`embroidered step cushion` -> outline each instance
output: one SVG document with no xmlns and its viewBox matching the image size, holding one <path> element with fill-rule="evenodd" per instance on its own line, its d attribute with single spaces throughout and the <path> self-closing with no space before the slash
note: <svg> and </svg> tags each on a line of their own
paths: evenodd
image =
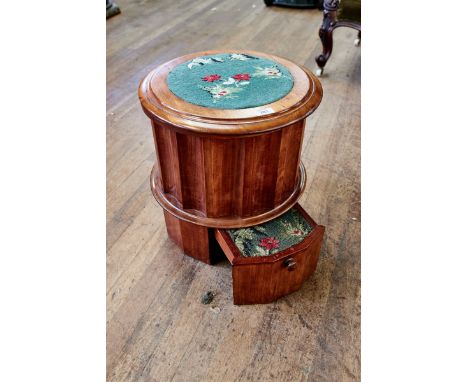
<svg viewBox="0 0 468 382">
<path fill-rule="evenodd" d="M 234 229 L 230 229 L 226 230 L 237 247 L 244 257 L 249 257 L 268 256 L 284 250 L 297 244 L 304 240 L 312 231 L 312 227 L 306 219 L 294 208 L 292 208 L 284 214 L 273 220 L 263 224 L 246 228 Z"/>
<path fill-rule="evenodd" d="M 290 92 L 294 83 L 291 73 L 282 65 L 272 60 L 239 53 L 226 54 L 205 55 L 183 63 L 172 69 L 167 77 L 167 84 L 170 91 L 180 98 L 190 103 L 210 108 L 231 109 L 241 109 L 262 106 L 276 101 L 282 98 Z"/>
</svg>

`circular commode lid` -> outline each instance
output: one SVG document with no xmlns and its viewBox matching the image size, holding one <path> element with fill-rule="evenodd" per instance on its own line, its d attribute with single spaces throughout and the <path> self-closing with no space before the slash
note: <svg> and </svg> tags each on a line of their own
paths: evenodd
<svg viewBox="0 0 468 382">
<path fill-rule="evenodd" d="M 322 88 L 319 81 L 309 70 L 280 57 L 252 51 L 206 51 L 179 57 L 160 66 L 148 74 L 140 84 L 139 95 L 143 108 L 147 115 L 185 130 L 202 133 L 218 134 L 250 134 L 273 130 L 305 118 L 319 105 L 322 97 Z"/>
<path fill-rule="evenodd" d="M 167 76 L 167 84 L 170 91 L 183 100 L 193 104 L 210 108 L 227 109 L 241 109 L 257 107 L 272 103 L 286 96 L 292 89 L 294 80 L 288 69 L 277 62 L 269 59 L 251 55 L 238 53 L 207 55 L 198 57 L 180 64 L 172 69 Z"/>
</svg>

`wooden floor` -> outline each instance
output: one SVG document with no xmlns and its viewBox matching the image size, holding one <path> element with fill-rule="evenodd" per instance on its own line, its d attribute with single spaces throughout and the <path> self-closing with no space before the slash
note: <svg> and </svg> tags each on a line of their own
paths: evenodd
<svg viewBox="0 0 468 382">
<path fill-rule="evenodd" d="M 230 265 L 227 261 L 215 266 L 209 266 L 184 256 L 168 238 L 164 224 L 162 211 L 153 198 L 149 186 L 149 174 L 155 157 L 149 121 L 142 111 L 137 96 L 138 83 L 150 69 L 174 57 L 196 51 L 229 48 L 258 50 L 286 57 L 315 70 L 314 56 L 321 50 L 317 33 L 321 20 L 320 11 L 289 9 L 276 7 L 266 8 L 261 0 L 234 0 L 177 1 L 171 0 L 137 1 L 119 0 L 122 14 L 107 21 L 107 357 L 108 381 L 341 381 L 360 380 L 360 49 L 353 46 L 355 32 L 345 28 L 336 30 L 334 52 L 322 79 L 325 99 L 307 123 L 302 157 L 309 178 L 301 204 L 318 223 L 326 226 L 326 234 L 317 270 L 301 290 L 272 304 L 249 306 L 232 305 Z M 200 304 L 200 297 L 208 289 L 217 293 L 211 306 Z"/>
</svg>

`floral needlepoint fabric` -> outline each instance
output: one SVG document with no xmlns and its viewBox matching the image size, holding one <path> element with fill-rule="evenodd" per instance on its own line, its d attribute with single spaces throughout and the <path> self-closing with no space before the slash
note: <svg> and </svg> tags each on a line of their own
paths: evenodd
<svg viewBox="0 0 468 382">
<path fill-rule="evenodd" d="M 256 226 L 245 228 L 227 230 L 228 234 L 244 257 L 268 256 L 284 250 L 293 246 L 301 242 L 309 235 L 313 228 L 296 209 L 293 208 L 274 220 Z"/>
<path fill-rule="evenodd" d="M 277 101 L 287 95 L 291 90 L 294 83 L 292 75 L 284 66 L 274 61 L 245 54 L 233 53 L 231 54 L 223 54 L 202 56 L 181 64 L 172 69 L 167 78 L 168 87 L 172 93 L 190 103 L 211 108 L 232 109 L 240 109 L 261 106 Z"/>
</svg>

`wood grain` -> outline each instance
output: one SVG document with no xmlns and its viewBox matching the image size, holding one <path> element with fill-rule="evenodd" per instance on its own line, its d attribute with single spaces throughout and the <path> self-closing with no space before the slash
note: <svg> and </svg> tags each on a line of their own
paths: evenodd
<svg viewBox="0 0 468 382">
<path fill-rule="evenodd" d="M 167 234 L 162 211 L 149 191 L 148 176 L 155 161 L 152 133 L 135 92 L 141 79 L 153 68 L 173 58 L 196 51 L 231 48 L 258 50 L 288 58 L 314 70 L 314 58 L 322 49 L 317 34 L 322 21 L 322 13 L 316 10 L 265 8 L 260 0 L 236 0 L 131 2 L 119 0 L 122 14 L 107 21 L 107 248 L 107 366 L 109 382 L 158 381 L 360 381 L 360 50 L 353 46 L 355 31 L 340 28 L 334 32 L 334 53 L 321 80 L 324 90 L 324 97 L 320 106 L 306 124 L 302 149 L 302 160 L 307 170 L 308 183 L 299 202 L 318 223 L 327 227 L 316 272 L 298 291 L 273 303 L 264 305 L 236 306 L 232 304 L 231 266 L 227 260 L 215 266 L 206 265 L 183 255 Z M 211 305 L 200 304 L 200 297 L 210 289 L 217 295 Z M 219 314 L 209 308 L 220 307 Z"/>
<path fill-rule="evenodd" d="M 233 297 L 234 303 L 239 305 L 269 303 L 298 290 L 316 269 L 325 228 L 314 221 L 299 204 L 294 206 L 309 223 L 312 228 L 312 232 L 298 244 L 273 255 L 264 257 L 244 257 L 234 243 L 226 230 L 215 229 L 215 237 L 225 255 L 233 266 L 232 270 L 233 284 Z"/>
<path fill-rule="evenodd" d="M 320 104 L 323 93 L 321 83 L 308 69 L 281 57 L 256 51 L 224 49 L 197 52 L 182 56 L 169 61 L 154 69 L 142 79 L 138 90 L 138 94 L 144 111 L 150 118 L 179 127 L 181 132 L 227 135 L 256 134 L 278 129 L 289 124 L 302 120 L 313 112 Z M 167 76 L 171 69 L 183 62 L 205 55 L 212 55 L 222 53 L 245 53 L 278 62 L 287 68 L 295 80 L 293 87 L 287 95 L 275 102 L 257 107 L 242 109 L 216 109 L 203 107 L 189 103 L 174 95 L 168 88 L 166 81 Z"/>
<path fill-rule="evenodd" d="M 287 131 L 292 128 L 301 138 L 303 131 L 303 122 L 298 122 L 277 131 L 255 136 L 226 139 L 213 139 L 209 137 L 190 136 L 195 150 L 180 152 L 180 136 L 184 135 L 168 129 L 157 129 L 158 142 L 157 147 L 158 157 L 151 173 L 150 180 L 151 189 L 155 198 L 162 207 L 179 219 L 196 224 L 216 228 L 237 228 L 259 224 L 272 219 L 284 213 L 296 203 L 304 189 L 306 182 L 306 172 L 299 159 L 302 140 Z M 185 178 L 183 174 L 192 174 Z M 159 130 L 166 130 L 162 135 Z M 288 150 L 281 150 L 286 146 Z"/>
<path fill-rule="evenodd" d="M 185 254 L 210 265 L 210 252 L 209 233 L 208 228 L 186 222 L 176 218 L 168 212 L 164 211 L 165 221 L 168 235 L 183 252 Z"/>
<path fill-rule="evenodd" d="M 322 87 L 317 78 L 309 71 L 288 60 L 260 52 L 232 50 L 218 51 L 212 50 L 189 54 L 169 61 L 152 70 L 141 82 L 138 93 L 143 110 L 151 121 L 155 143 L 157 162 L 152 173 L 151 183 L 153 194 L 162 207 L 179 219 L 203 226 L 218 228 L 235 228 L 263 223 L 280 215 L 296 203 L 305 185 L 305 171 L 300 171 L 300 157 L 305 118 L 317 108 L 322 98 Z M 169 71 L 180 64 L 201 56 L 241 52 L 279 62 L 288 68 L 294 78 L 294 86 L 286 96 L 277 101 L 260 107 L 226 110 L 196 106 L 175 96 L 167 87 L 166 81 Z M 267 111 L 261 116 L 259 110 Z"/>
</svg>

